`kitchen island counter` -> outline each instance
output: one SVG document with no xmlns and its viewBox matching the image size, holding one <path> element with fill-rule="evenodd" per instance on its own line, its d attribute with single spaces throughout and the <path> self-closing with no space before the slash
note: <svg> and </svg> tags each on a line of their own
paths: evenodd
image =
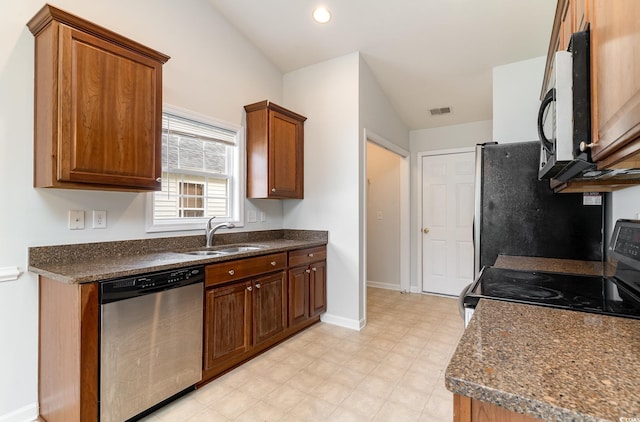
<svg viewBox="0 0 640 422">
<path fill-rule="evenodd" d="M 445 378 L 447 388 L 455 394 L 504 408 L 514 412 L 545 420 L 604 421 L 618 421 L 622 418 L 640 418 L 640 355 L 637 350 L 640 345 L 640 320 L 615 317 L 493 300 L 481 299 L 470 323 L 460 341 L 447 369 Z"/>
</svg>

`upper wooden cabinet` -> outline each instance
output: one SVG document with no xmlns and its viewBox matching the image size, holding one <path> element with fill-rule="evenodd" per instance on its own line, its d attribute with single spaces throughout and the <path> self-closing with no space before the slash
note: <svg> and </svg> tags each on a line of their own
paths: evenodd
<svg viewBox="0 0 640 422">
<path fill-rule="evenodd" d="M 621 168 L 638 167 L 640 159 L 632 157 L 640 151 L 640 67 L 640 3 L 636 0 L 593 0 L 593 13 L 591 29 L 592 51 L 592 138 L 595 145 L 592 150 L 594 160 L 598 161 L 598 167 L 608 167 L 618 164 Z M 633 162 L 623 163 L 631 157 Z"/>
<path fill-rule="evenodd" d="M 162 67 L 169 57 L 101 27 L 46 4 L 27 24 L 35 38 L 35 144 L 34 187 L 144 191 L 160 189 L 161 157 Z"/>
<path fill-rule="evenodd" d="M 640 3 L 635 0 L 621 0 L 613 2 L 606 0 L 558 0 L 553 29 L 549 46 L 541 99 L 550 87 L 555 50 L 567 50 L 571 33 L 590 29 L 591 117 L 591 139 L 592 157 L 599 170 L 626 169 L 640 169 Z M 551 187 L 557 192 L 612 191 L 640 184 L 640 178 L 635 171 L 610 175 L 601 179 L 580 179 L 567 182 L 551 181 Z"/>
<path fill-rule="evenodd" d="M 591 0 L 559 0 L 556 10 L 547 56 L 546 66 L 541 94 L 541 100 L 550 88 L 551 76 L 553 74 L 555 53 L 557 51 L 567 51 L 572 33 L 586 30 L 590 24 L 592 11 Z"/>
<path fill-rule="evenodd" d="M 304 122 L 307 118 L 268 101 L 264 101 L 245 106 L 247 130 L 246 140 L 247 156 L 247 198 L 274 198 L 279 199 L 294 198 L 303 199 Z"/>
</svg>

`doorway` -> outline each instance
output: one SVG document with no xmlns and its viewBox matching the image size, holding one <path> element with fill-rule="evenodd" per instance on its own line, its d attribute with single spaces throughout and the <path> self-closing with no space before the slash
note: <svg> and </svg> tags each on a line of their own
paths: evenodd
<svg viewBox="0 0 640 422">
<path fill-rule="evenodd" d="M 421 258 L 422 292 L 456 296 L 473 280 L 474 251 L 473 240 L 475 158 L 474 149 L 462 149 L 451 151 L 430 153 L 421 156 L 421 242 Z"/>
<path fill-rule="evenodd" d="M 410 246 L 409 233 L 409 152 L 369 131 L 365 131 L 366 146 L 365 200 L 365 255 L 365 283 L 369 286 L 401 291 L 410 291 L 409 265 Z"/>
</svg>

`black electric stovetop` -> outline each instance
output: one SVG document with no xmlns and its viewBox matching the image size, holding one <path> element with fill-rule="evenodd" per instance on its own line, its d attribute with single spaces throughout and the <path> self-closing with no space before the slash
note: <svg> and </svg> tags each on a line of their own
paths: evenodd
<svg viewBox="0 0 640 422">
<path fill-rule="evenodd" d="M 505 269 L 493 267 L 485 267 L 472 287 L 463 299 L 466 307 L 475 307 L 480 298 L 485 298 L 502 300 L 603 314 L 636 318 L 640 318 L 640 294 L 631 287 L 615 277 L 603 277 L 545 272 L 536 272 Z"/>
</svg>

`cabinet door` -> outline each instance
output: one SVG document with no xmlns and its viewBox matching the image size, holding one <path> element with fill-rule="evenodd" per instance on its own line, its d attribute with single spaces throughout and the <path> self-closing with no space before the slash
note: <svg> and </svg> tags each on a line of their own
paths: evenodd
<svg viewBox="0 0 640 422">
<path fill-rule="evenodd" d="M 293 198 L 303 198 L 303 122 L 274 110 L 269 110 L 269 183 L 268 187 L 271 194 L 276 197 Z"/>
<path fill-rule="evenodd" d="M 161 120 L 162 64 L 114 44 L 65 26 L 60 25 L 61 39 L 59 72 L 60 84 L 58 103 L 60 120 L 57 177 L 58 181 L 159 189 L 160 183 L 155 180 L 161 176 L 160 148 Z"/>
<path fill-rule="evenodd" d="M 594 0 L 591 26 L 592 56 L 592 137 L 596 144 L 593 150 L 593 158 L 600 162 L 598 166 L 608 166 L 620 161 L 632 154 L 640 151 L 640 143 L 634 140 L 640 135 L 640 3 L 636 0 Z"/>
<path fill-rule="evenodd" d="M 211 288 L 206 291 L 205 307 L 204 370 L 210 369 L 220 362 L 231 359 L 248 351 L 251 346 L 251 293 L 252 287 L 250 282 L 240 282 L 226 287 Z"/>
<path fill-rule="evenodd" d="M 253 300 L 254 305 L 253 332 L 254 344 L 257 345 L 283 331 L 286 327 L 287 300 L 286 280 L 284 271 L 275 274 L 259 278 L 254 281 Z"/>
<path fill-rule="evenodd" d="M 289 325 L 292 326 L 305 321 L 309 318 L 309 287 L 310 271 L 307 266 L 294 268 L 289 270 L 288 277 L 289 305 L 288 313 L 289 311 Z"/>
<path fill-rule="evenodd" d="M 326 261 L 322 261 L 311 264 L 310 283 L 310 315 L 315 316 L 326 311 Z"/>
</svg>

